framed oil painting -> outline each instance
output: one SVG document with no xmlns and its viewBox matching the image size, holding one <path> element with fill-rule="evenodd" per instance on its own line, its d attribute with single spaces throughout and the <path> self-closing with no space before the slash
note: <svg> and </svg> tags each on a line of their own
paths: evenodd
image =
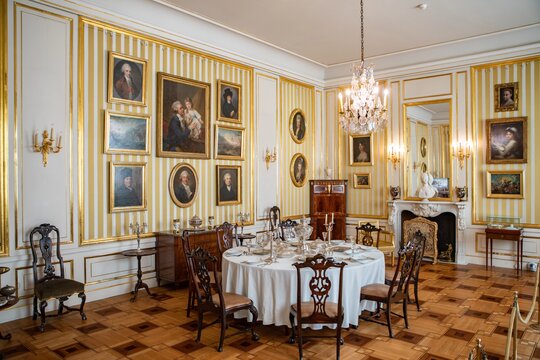
<svg viewBox="0 0 540 360">
<path fill-rule="evenodd" d="M 449 198 L 450 196 L 449 182 L 449 178 L 433 178 L 432 186 L 436 189 L 438 193 L 437 193 L 436 197 L 445 198 Z"/>
<path fill-rule="evenodd" d="M 291 113 L 289 120 L 289 130 L 292 138 L 297 144 L 301 144 L 305 141 L 306 133 L 306 118 L 304 112 L 300 109 L 294 109 Z"/>
<path fill-rule="evenodd" d="M 111 213 L 120 212 L 146 210 L 146 163 L 138 162 L 134 163 L 130 162 L 115 162 L 111 161 L 110 164 L 109 208 Z"/>
<path fill-rule="evenodd" d="M 241 166 L 223 165 L 216 165 L 217 202 L 217 205 L 228 205 L 241 204 L 242 183 L 241 180 Z"/>
<path fill-rule="evenodd" d="M 117 102 L 135 105 L 146 106 L 146 81 L 147 61 L 144 59 L 113 52 L 109 52 L 108 87 L 108 102 Z"/>
<path fill-rule="evenodd" d="M 494 86 L 495 98 L 495 112 L 512 111 L 518 111 L 519 95 L 519 82 L 514 82 L 512 83 L 497 84 Z"/>
<path fill-rule="evenodd" d="M 353 174 L 353 187 L 356 189 L 370 189 L 371 187 L 371 174 L 369 173 L 357 173 Z"/>
<path fill-rule="evenodd" d="M 516 118 L 494 119 L 488 119 L 486 122 L 487 143 L 488 147 L 486 152 L 487 156 L 486 162 L 489 164 L 502 164 L 527 163 L 527 117 L 514 117 Z"/>
<path fill-rule="evenodd" d="M 164 157 L 189 158 L 198 158 L 209 159 L 210 153 L 210 84 L 159 72 L 157 76 L 158 87 L 157 92 L 158 97 L 157 104 L 157 156 Z"/>
<path fill-rule="evenodd" d="M 308 163 L 306 158 L 302 153 L 297 153 L 291 158 L 290 169 L 290 173 L 291 179 L 293 183 L 296 187 L 301 187 L 305 185 L 307 177 Z"/>
<path fill-rule="evenodd" d="M 196 198 L 198 189 L 198 179 L 196 170 L 189 164 L 185 163 L 178 163 L 172 170 L 169 179 L 169 192 L 172 199 L 175 204 L 180 207 L 183 208 L 191 206 Z"/>
<path fill-rule="evenodd" d="M 244 147 L 244 129 L 221 125 L 216 125 L 215 132 L 215 154 L 216 159 L 244 160 L 244 155 L 243 151 Z"/>
<path fill-rule="evenodd" d="M 486 171 L 487 183 L 487 197 L 490 198 L 523 199 L 523 171 L 517 170 L 510 170 L 510 171 L 505 170 L 501 171 Z"/>
<path fill-rule="evenodd" d="M 122 113 L 105 110 L 105 127 L 104 152 L 108 154 L 150 155 L 150 115 L 143 115 L 126 113 Z"/>
<path fill-rule="evenodd" d="M 349 155 L 350 165 L 356 166 L 373 165 L 373 153 L 372 134 L 368 134 L 366 135 L 355 135 L 349 136 Z"/>
<path fill-rule="evenodd" d="M 240 113 L 242 104 L 241 100 L 241 85 L 231 83 L 220 80 L 217 81 L 217 107 L 219 116 L 217 120 L 238 123 L 242 123 L 241 113 Z"/>
</svg>

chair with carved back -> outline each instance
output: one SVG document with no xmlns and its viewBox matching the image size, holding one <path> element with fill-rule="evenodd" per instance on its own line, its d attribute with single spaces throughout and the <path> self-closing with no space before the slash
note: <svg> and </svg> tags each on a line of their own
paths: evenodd
<svg viewBox="0 0 540 360">
<path fill-rule="evenodd" d="M 269 213 L 269 227 L 270 231 L 274 231 L 277 230 L 281 223 L 281 214 L 280 209 L 278 206 L 274 206 L 270 208 Z"/>
<path fill-rule="evenodd" d="M 43 224 L 33 229 L 30 234 L 30 245 L 33 259 L 32 261 L 34 284 L 33 311 L 33 319 L 36 320 L 39 314 L 41 318 L 40 331 L 44 331 L 47 316 L 60 316 L 64 314 L 64 310 L 71 311 L 78 311 L 83 321 L 87 319 L 84 310 L 86 298 L 84 291 L 84 283 L 65 278 L 64 262 L 60 250 L 60 238 L 58 228 L 53 225 L 47 224 Z M 45 310 L 49 299 L 57 299 L 59 303 L 56 315 L 46 315 Z M 55 268 L 53 264 L 53 241 L 49 235 L 52 231 L 56 234 L 56 256 L 60 270 L 60 275 L 55 274 Z M 64 304 L 72 294 L 77 294 L 81 301 L 79 308 L 73 308 Z M 40 257 L 44 260 L 44 277 L 38 276 L 38 262 Z M 35 233 L 41 236 L 36 246 L 34 238 Z M 41 253 L 39 257 L 35 247 L 38 247 Z M 38 300 L 39 302 L 39 311 L 38 308 Z"/>
<path fill-rule="evenodd" d="M 377 248 L 386 255 L 389 255 L 391 258 L 391 266 L 393 267 L 395 263 L 395 248 L 394 233 L 386 230 L 381 229 L 379 235 L 379 239 Z"/>
<path fill-rule="evenodd" d="M 357 235 L 356 242 L 366 246 L 371 246 L 378 247 L 378 245 L 381 229 L 378 225 L 378 221 L 376 225 L 369 222 L 359 224 L 356 228 Z"/>
<path fill-rule="evenodd" d="M 433 264 L 437 264 L 438 254 L 438 249 L 437 245 L 438 239 L 437 235 L 438 231 L 438 224 L 435 222 L 422 217 L 417 217 L 410 220 L 403 221 L 403 236 L 402 238 L 405 244 L 406 243 L 413 238 L 415 233 L 419 231 L 424 235 L 426 239 L 425 244 L 425 248 L 423 256 L 429 257 L 433 258 Z"/>
<path fill-rule="evenodd" d="M 280 223 L 280 237 L 283 241 L 292 240 L 296 238 L 296 236 L 295 227 L 299 224 L 295 221 L 290 219 L 288 219 Z"/>
<path fill-rule="evenodd" d="M 426 239 L 424 235 L 419 231 L 417 231 L 412 238 L 407 241 L 407 246 L 412 246 L 417 253 L 416 254 L 415 260 L 410 282 L 413 286 L 417 311 L 420 311 L 420 307 L 418 289 L 419 277 L 423 256 L 425 247 Z M 385 283 L 390 284 L 393 278 L 394 273 L 392 269 L 386 269 L 385 274 Z"/>
<path fill-rule="evenodd" d="M 381 284 L 377 283 L 365 285 L 361 288 L 360 301 L 368 300 L 377 302 L 377 312 L 374 316 L 366 317 L 361 316 L 361 319 L 387 325 L 389 333 L 389 337 L 393 338 L 391 314 L 404 318 L 406 328 L 408 329 L 407 306 L 408 287 L 414 265 L 416 252 L 412 245 L 400 250 L 398 254 L 398 262 L 392 280 L 389 284 Z M 403 304 L 403 315 L 398 314 L 391 311 L 391 305 L 401 301 Z M 376 320 L 380 313 L 382 304 L 386 317 L 386 323 Z"/>
<path fill-rule="evenodd" d="M 221 259 L 225 251 L 226 251 L 237 245 L 237 225 L 225 222 L 221 225 L 215 228 L 215 232 L 216 232 L 218 248 L 220 253 L 220 257 L 218 259 L 218 266 L 220 272 L 221 270 Z"/>
<path fill-rule="evenodd" d="M 297 263 L 293 264 L 297 270 L 297 302 L 291 306 L 290 314 L 291 330 L 290 343 L 297 342 L 299 351 L 299 358 L 303 359 L 303 336 L 302 327 L 306 324 L 336 324 L 336 331 L 335 335 L 310 335 L 310 337 L 336 337 L 336 351 L 337 359 L 340 359 L 340 345 L 344 343 L 341 334 L 343 319 L 342 295 L 343 285 L 343 269 L 347 263 L 334 261 L 334 258 L 327 258 L 319 254 L 307 259 L 302 263 Z M 306 283 L 301 279 L 311 275 L 309 282 L 311 300 L 306 302 L 301 300 L 306 297 L 302 295 L 302 284 Z M 339 280 L 337 284 L 333 284 L 327 275 L 331 268 L 337 268 L 339 272 Z M 329 298 L 332 291 L 332 286 L 337 286 L 338 302 L 330 302 Z M 303 269 L 309 269 L 312 271 L 307 271 Z"/>
<path fill-rule="evenodd" d="M 251 333 L 252 340 L 256 341 L 260 338 L 255 332 L 255 327 L 258 316 L 258 312 L 251 299 L 245 296 L 233 293 L 229 293 L 223 292 L 221 280 L 215 281 L 211 279 L 219 279 L 218 274 L 218 263 L 216 257 L 211 255 L 208 251 L 199 247 L 194 250 L 186 252 L 186 256 L 188 259 L 188 267 L 192 283 L 197 285 L 194 288 L 197 300 L 198 320 L 198 328 L 196 342 L 200 341 L 203 324 L 203 314 L 206 312 L 211 312 L 218 316 L 216 322 L 221 322 L 220 338 L 218 348 L 219 353 L 223 350 L 223 345 L 227 323 L 227 316 L 241 310 L 248 310 L 252 314 Z"/>
</svg>

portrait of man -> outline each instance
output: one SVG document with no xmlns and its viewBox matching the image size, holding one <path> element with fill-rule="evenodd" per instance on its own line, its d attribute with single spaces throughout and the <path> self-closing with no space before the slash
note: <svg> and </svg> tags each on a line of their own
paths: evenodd
<svg viewBox="0 0 540 360">
<path fill-rule="evenodd" d="M 499 84 L 495 85 L 495 112 L 508 111 L 514 111 L 518 110 L 518 82 L 512 83 Z"/>
<path fill-rule="evenodd" d="M 296 143 L 302 143 L 304 140 L 306 132 L 306 128 L 305 117 L 302 111 L 297 109 L 293 111 L 291 117 L 290 132 L 293 139 Z"/>
<path fill-rule="evenodd" d="M 291 163 L 291 176 L 294 186 L 300 187 L 304 185 L 306 180 L 307 170 L 307 159 L 302 154 L 298 153 L 293 156 Z"/>
<path fill-rule="evenodd" d="M 372 165 L 371 148 L 371 135 L 362 135 L 360 136 L 352 136 L 350 139 L 350 148 L 351 165 Z"/>
<path fill-rule="evenodd" d="M 209 124 L 210 106 L 209 102 L 210 94 L 210 84 L 163 73 L 158 73 L 158 90 L 157 131 L 157 156 L 164 157 L 193 158 L 210 158 L 210 131 Z"/>
<path fill-rule="evenodd" d="M 527 142 L 526 135 L 527 132 L 526 117 L 521 118 L 499 119 L 487 120 L 487 130 L 489 147 L 487 163 L 526 163 L 526 146 Z"/>
<path fill-rule="evenodd" d="M 240 166 L 223 166 L 217 165 L 218 194 L 218 205 L 231 204 L 236 204 L 240 203 L 240 193 L 241 193 L 239 177 L 240 177 Z"/>
<path fill-rule="evenodd" d="M 169 191 L 174 203 L 180 207 L 187 207 L 191 205 L 196 197 L 198 184 L 195 169 L 190 165 L 186 163 L 182 163 L 176 165 L 171 172 L 169 184 Z"/>
<path fill-rule="evenodd" d="M 109 101 L 114 102 L 124 102 L 145 105 L 145 101 L 144 90 L 145 82 L 146 60 L 135 58 L 124 55 L 111 52 L 109 59 L 110 64 L 109 77 Z"/>
<path fill-rule="evenodd" d="M 241 89 L 240 85 L 238 85 L 218 80 L 218 107 L 220 110 L 219 120 L 229 121 L 234 122 L 241 122 L 239 115 L 240 101 L 240 95 Z"/>
<path fill-rule="evenodd" d="M 144 172 L 145 163 L 115 163 L 111 162 L 111 191 L 113 192 L 111 198 L 111 212 L 131 211 L 136 210 L 141 210 L 145 209 Z"/>
</svg>

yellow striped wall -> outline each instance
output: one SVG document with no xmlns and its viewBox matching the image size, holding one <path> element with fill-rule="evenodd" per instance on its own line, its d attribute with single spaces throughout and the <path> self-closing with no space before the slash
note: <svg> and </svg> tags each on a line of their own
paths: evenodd
<svg viewBox="0 0 540 360">
<path fill-rule="evenodd" d="M 314 179 L 314 147 L 315 125 L 315 91 L 313 86 L 284 78 L 280 78 L 280 102 L 279 137 L 278 141 L 279 147 L 279 152 L 278 156 L 280 164 L 279 175 L 279 185 L 278 189 L 280 201 L 280 205 L 282 218 L 295 218 L 309 214 L 309 179 Z M 300 144 L 295 143 L 290 134 L 289 129 L 289 119 L 293 110 L 299 108 L 305 113 L 306 129 L 305 141 Z M 296 153 L 301 153 L 306 157 L 308 164 L 308 168 L 306 174 L 306 181 L 302 187 L 296 187 L 291 180 L 290 171 L 291 160 Z"/>
<path fill-rule="evenodd" d="M 253 117 L 252 113 L 253 95 L 253 68 L 204 54 L 167 42 L 86 18 L 81 18 L 79 25 L 79 224 L 80 243 L 85 244 L 131 238 L 129 227 L 130 222 L 146 222 L 148 226 L 147 233 L 171 229 L 173 219 L 180 219 L 185 227 L 189 218 L 197 214 L 205 224 L 208 216 L 213 215 L 217 224 L 226 221 L 235 222 L 238 211 L 246 211 L 253 215 L 253 168 L 252 149 Z M 163 72 L 211 84 L 210 104 L 211 110 L 210 139 L 211 159 L 156 158 L 157 92 L 157 72 Z M 216 122 L 216 88 L 218 79 L 242 85 L 242 125 L 245 129 L 245 160 L 214 160 L 214 131 L 216 123 L 238 126 L 230 123 Z M 151 115 L 151 152 L 150 156 L 104 154 L 103 150 L 105 110 L 146 114 Z M 107 59 L 110 51 L 142 58 L 148 61 L 147 107 L 107 102 Z M 146 162 L 147 190 L 147 210 L 137 212 L 109 213 L 109 161 Z M 198 174 L 198 194 L 192 206 L 180 209 L 173 202 L 169 194 L 168 185 L 170 172 L 175 165 L 182 162 L 192 165 Z M 242 205 L 216 206 L 216 165 L 242 165 Z"/>
<path fill-rule="evenodd" d="M 338 160 L 339 166 L 338 178 L 348 180 L 347 206 L 347 216 L 357 218 L 372 218 L 383 219 L 387 218 L 387 202 L 388 198 L 387 193 L 387 161 L 386 157 L 387 143 L 387 129 L 372 134 L 372 140 L 373 144 L 372 149 L 373 165 L 354 166 L 350 164 L 350 154 L 349 135 L 342 130 L 338 123 L 334 125 L 339 128 L 338 135 L 338 148 L 339 156 Z M 371 176 L 371 188 L 354 189 L 354 173 L 369 173 Z M 335 105 L 337 102 L 337 94 L 346 89 L 339 89 L 336 93 Z M 337 120 L 340 115 L 336 115 Z"/>
<path fill-rule="evenodd" d="M 474 137 L 476 146 L 473 173 L 473 224 L 485 224 L 488 216 L 520 217 L 522 223 L 530 227 L 540 227 L 540 185 L 538 181 L 540 165 L 540 147 L 535 144 L 535 140 L 540 139 L 540 126 L 535 124 L 540 118 L 540 104 L 538 100 L 540 95 L 540 57 L 535 57 L 504 62 L 487 64 L 471 68 L 472 95 L 472 120 L 474 128 Z M 486 136 L 486 119 L 503 119 L 527 115 L 528 120 L 527 163 L 523 164 L 486 164 L 487 141 Z M 493 170 L 523 170 L 523 182 L 524 199 L 495 199 L 486 197 L 486 171 Z M 518 111 L 504 112 L 494 112 L 494 86 L 499 83 L 519 82 L 519 100 Z"/>
</svg>

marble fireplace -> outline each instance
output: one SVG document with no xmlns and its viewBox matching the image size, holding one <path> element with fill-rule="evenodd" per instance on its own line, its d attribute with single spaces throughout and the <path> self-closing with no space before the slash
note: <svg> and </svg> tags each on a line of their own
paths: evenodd
<svg viewBox="0 0 540 360">
<path fill-rule="evenodd" d="M 465 255 L 464 231 L 466 227 L 466 214 L 468 210 L 467 202 L 420 201 L 393 200 L 388 202 L 388 206 L 389 214 L 388 223 L 393 229 L 395 236 L 396 245 L 400 244 L 402 233 L 402 229 L 403 217 L 410 218 L 409 213 L 436 221 L 440 224 L 439 221 L 446 221 L 447 217 L 438 215 L 449 213 L 455 215 L 455 221 L 449 222 L 455 229 L 455 246 L 454 250 L 455 256 L 455 262 L 459 264 L 466 264 Z M 438 251 L 447 250 L 443 248 Z"/>
</svg>

